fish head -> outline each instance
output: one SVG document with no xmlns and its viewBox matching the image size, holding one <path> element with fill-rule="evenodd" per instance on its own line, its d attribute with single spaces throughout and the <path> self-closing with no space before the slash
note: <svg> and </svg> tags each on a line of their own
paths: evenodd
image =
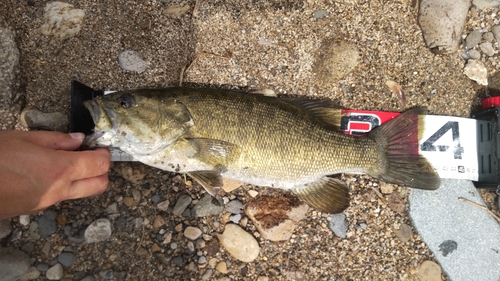
<svg viewBox="0 0 500 281">
<path fill-rule="evenodd" d="M 155 153 L 171 144 L 189 129 L 193 124 L 190 113 L 183 105 L 172 98 L 153 95 L 143 91 L 142 90 L 116 92 L 84 102 L 85 106 L 89 111 L 95 124 L 94 133 L 85 140 L 84 144 L 90 147 L 117 147 L 132 155 L 149 155 Z"/>
</svg>

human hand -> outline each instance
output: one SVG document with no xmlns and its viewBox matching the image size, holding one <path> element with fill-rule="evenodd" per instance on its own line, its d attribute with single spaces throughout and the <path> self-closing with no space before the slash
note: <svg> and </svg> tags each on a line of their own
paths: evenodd
<svg viewBox="0 0 500 281">
<path fill-rule="evenodd" d="M 108 149 L 102 148 L 90 151 L 71 151 L 79 148 L 84 137 L 82 133 L 65 134 L 57 132 L 39 131 L 0 131 L 0 219 L 9 218 L 14 216 L 38 212 L 62 200 L 81 198 L 99 194 L 105 191 L 108 185 L 108 172 L 110 165 L 110 154 Z"/>
</svg>

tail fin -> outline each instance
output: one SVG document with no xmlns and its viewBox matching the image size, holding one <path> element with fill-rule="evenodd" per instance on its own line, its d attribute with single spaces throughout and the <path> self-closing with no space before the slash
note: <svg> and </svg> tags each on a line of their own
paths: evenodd
<svg viewBox="0 0 500 281">
<path fill-rule="evenodd" d="M 433 190 L 438 188 L 440 183 L 440 178 L 430 163 L 422 156 L 418 154 L 419 148 L 418 139 L 420 134 L 423 130 L 423 123 L 419 124 L 419 115 L 425 115 L 428 111 L 424 108 L 415 108 L 405 112 L 396 118 L 370 132 L 368 136 L 376 141 L 380 152 L 378 168 L 373 175 L 385 181 L 420 189 Z"/>
</svg>

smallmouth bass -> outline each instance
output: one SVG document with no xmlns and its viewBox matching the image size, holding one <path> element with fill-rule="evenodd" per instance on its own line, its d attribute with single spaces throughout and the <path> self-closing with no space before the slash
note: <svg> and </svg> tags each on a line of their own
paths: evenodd
<svg viewBox="0 0 500 281">
<path fill-rule="evenodd" d="M 329 102 L 299 98 L 281 98 L 235 91 L 212 89 L 168 88 L 164 89 L 144 89 L 116 92 L 87 101 L 85 105 L 92 115 L 95 125 L 94 133 L 84 141 L 90 147 L 104 146 L 117 147 L 145 164 L 171 172 L 186 173 L 199 183 L 212 195 L 222 186 L 222 177 L 260 186 L 269 186 L 290 190 L 309 205 L 323 212 L 336 213 L 343 211 L 349 204 L 349 191 L 346 185 L 340 181 L 326 176 L 341 173 L 365 173 L 384 181 L 416 188 L 432 190 L 438 188 L 440 180 L 437 174 L 425 158 L 418 154 L 418 137 L 423 125 L 419 125 L 419 116 L 426 113 L 424 109 L 418 108 L 410 110 L 361 137 L 347 135 L 339 130 L 340 110 L 332 107 Z"/>
</svg>

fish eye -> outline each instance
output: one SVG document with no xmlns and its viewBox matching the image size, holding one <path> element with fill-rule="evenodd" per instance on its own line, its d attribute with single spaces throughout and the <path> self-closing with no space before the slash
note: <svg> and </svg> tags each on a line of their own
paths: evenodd
<svg viewBox="0 0 500 281">
<path fill-rule="evenodd" d="M 118 99 L 118 100 L 121 106 L 125 108 L 129 108 L 133 106 L 134 102 L 134 101 L 133 97 L 127 94 L 123 95 Z"/>
</svg>

